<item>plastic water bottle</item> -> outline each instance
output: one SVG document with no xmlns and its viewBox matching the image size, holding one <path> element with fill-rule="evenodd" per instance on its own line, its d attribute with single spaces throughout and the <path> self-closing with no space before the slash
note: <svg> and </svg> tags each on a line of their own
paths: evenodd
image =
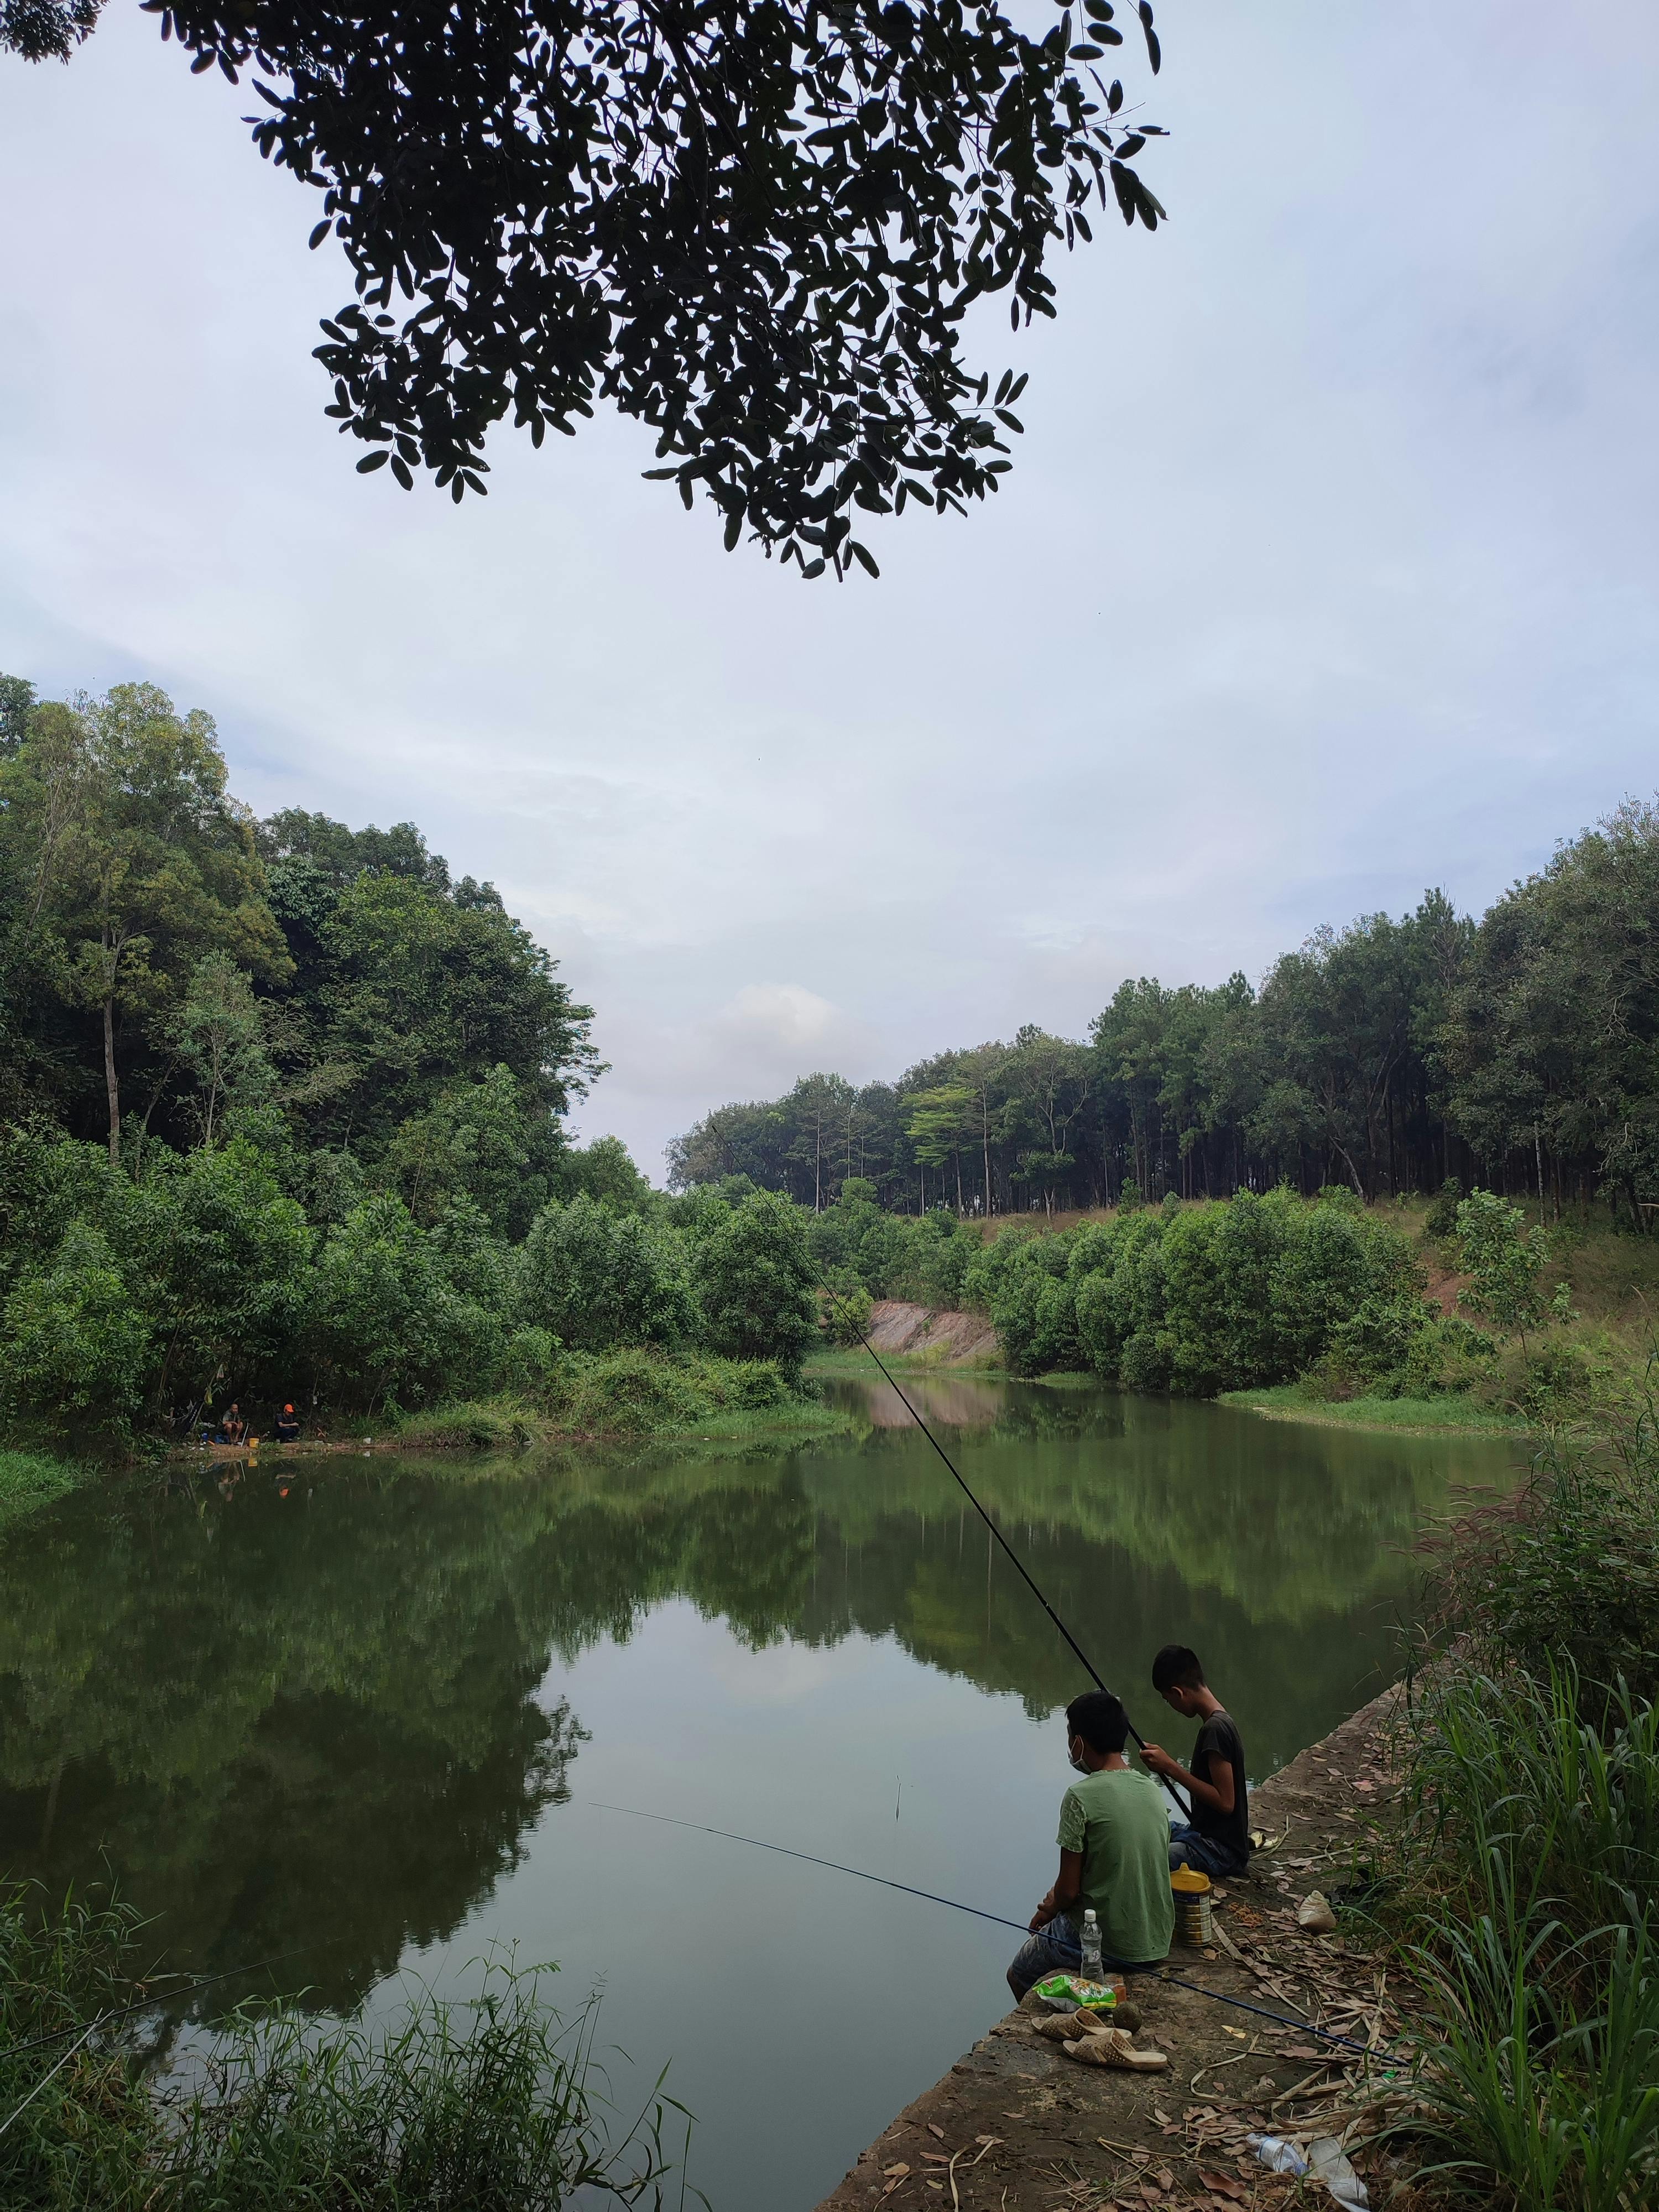
<svg viewBox="0 0 1659 2212">
<path fill-rule="evenodd" d="M 1273 2171 L 1300 2178 L 1306 2175 L 1310 2170 L 1307 2160 L 1294 2143 L 1279 2136 L 1250 2135 L 1246 2138 L 1261 2162 Z"/>
<path fill-rule="evenodd" d="M 1081 1936 L 1081 1976 L 1083 1979 L 1097 1984 L 1103 1979 L 1101 1936 L 1095 1911 L 1091 1908 L 1085 1911 Z"/>
</svg>

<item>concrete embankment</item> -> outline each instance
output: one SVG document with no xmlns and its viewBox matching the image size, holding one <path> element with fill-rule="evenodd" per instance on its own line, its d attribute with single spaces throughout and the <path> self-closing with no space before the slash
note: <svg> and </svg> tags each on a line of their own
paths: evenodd
<svg viewBox="0 0 1659 2212">
<path fill-rule="evenodd" d="M 1244 2212 L 1291 2197 L 1297 2185 L 1264 2170 L 1245 2144 L 1249 2133 L 1340 2133 L 1392 2091 L 1364 2061 L 1194 1990 L 1138 1977 L 1130 1990 L 1146 2021 L 1136 2041 L 1167 2053 L 1168 2069 L 1151 2075 L 1085 2069 L 1033 2033 L 1029 2016 L 1014 2011 L 994 2021 L 943 2079 L 908 2106 L 817 2208 L 819 2212 L 921 2212 L 938 2203 L 958 2212 L 1091 2212 L 1111 2204 L 1122 2212 Z M 1363 2044 L 1391 2040 L 1396 2024 L 1382 1972 L 1342 1936 L 1304 1934 L 1295 1917 L 1304 1896 L 1342 1884 L 1378 1808 L 1392 1799 L 1387 1732 L 1398 1692 L 1388 1691 L 1252 1794 L 1252 1824 L 1279 1841 L 1253 1859 L 1250 1876 L 1219 1886 L 1214 1918 L 1219 1935 L 1212 1950 L 1173 1952 L 1168 1970 L 1216 1995 L 1315 2024 Z M 1049 1869 L 1032 1869 L 1034 1894 Z"/>
</svg>

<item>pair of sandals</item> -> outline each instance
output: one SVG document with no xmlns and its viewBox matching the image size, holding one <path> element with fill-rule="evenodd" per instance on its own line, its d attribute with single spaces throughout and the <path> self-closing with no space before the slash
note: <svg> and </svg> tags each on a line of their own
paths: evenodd
<svg viewBox="0 0 1659 2212">
<path fill-rule="evenodd" d="M 1035 2022 L 1035 2033 L 1047 2039 L 1061 2043 L 1066 2056 L 1082 2064 L 1115 2069 L 1151 2072 L 1165 2070 L 1170 2061 L 1163 2051 L 1137 2049 L 1131 2038 L 1141 2027 L 1141 2014 L 1133 2004 L 1121 2004 L 1110 2009 L 1082 2008 L 1073 2014 L 1052 2014 Z"/>
</svg>

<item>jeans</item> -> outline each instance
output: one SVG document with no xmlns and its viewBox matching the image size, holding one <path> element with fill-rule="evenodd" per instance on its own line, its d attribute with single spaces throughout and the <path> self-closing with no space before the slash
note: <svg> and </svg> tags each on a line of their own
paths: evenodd
<svg viewBox="0 0 1659 2212">
<path fill-rule="evenodd" d="M 1081 1940 L 1067 1918 L 1063 1914 L 1029 1936 L 1007 1969 L 1010 1986 L 1021 1998 L 1038 1981 L 1054 1972 L 1077 1972 L 1081 1967 Z"/>
<path fill-rule="evenodd" d="M 1063 1913 L 1027 1938 L 1007 1970 L 1007 1978 L 1017 1996 L 1023 1997 L 1030 1988 L 1050 1974 L 1060 1972 L 1079 1973 L 1082 1962 L 1080 1936 Z M 1164 1961 L 1126 1962 L 1108 1956 L 1102 1962 L 1108 1970 L 1122 1974 L 1156 1971 Z"/>
<path fill-rule="evenodd" d="M 1171 1869 L 1187 1864 L 1214 1879 L 1244 1875 L 1248 1870 L 1248 1858 L 1216 1838 L 1204 1835 L 1188 1823 L 1171 1826 L 1169 1857 Z"/>
</svg>

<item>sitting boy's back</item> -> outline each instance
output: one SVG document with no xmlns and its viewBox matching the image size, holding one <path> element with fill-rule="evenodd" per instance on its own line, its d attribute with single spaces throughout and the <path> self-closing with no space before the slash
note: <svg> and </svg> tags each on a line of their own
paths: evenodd
<svg viewBox="0 0 1659 2212">
<path fill-rule="evenodd" d="M 1169 1822 L 1161 1792 L 1152 1778 L 1125 1767 L 1099 1769 L 1072 1783 L 1062 1801 L 1057 1840 L 1061 1849 L 1079 1851 L 1083 1861 L 1078 1899 L 1066 1916 L 1080 1933 L 1085 1909 L 1095 1910 L 1105 1956 L 1127 1963 L 1151 1962 L 1166 1956 L 1173 1936 L 1174 1914 L 1168 1863 Z"/>
<path fill-rule="evenodd" d="M 1018 2000 L 1036 1982 L 1052 1972 L 1076 1972 L 1080 1966 L 1084 1915 L 1091 1908 L 1097 1917 L 1104 1961 L 1118 1966 L 1153 1966 L 1167 1955 L 1175 1927 L 1168 1862 L 1168 1821 L 1160 1792 L 1151 1780 L 1129 1770 L 1124 1754 L 1129 1725 L 1121 1701 L 1109 1692 L 1095 1690 L 1073 1699 L 1066 1714 L 1068 1759 L 1078 1777 L 1062 1798 L 1059 1826 L 1060 1867 L 1056 1880 L 1031 1917 L 1029 1938 L 1007 1969 L 1008 1984 Z"/>
</svg>

